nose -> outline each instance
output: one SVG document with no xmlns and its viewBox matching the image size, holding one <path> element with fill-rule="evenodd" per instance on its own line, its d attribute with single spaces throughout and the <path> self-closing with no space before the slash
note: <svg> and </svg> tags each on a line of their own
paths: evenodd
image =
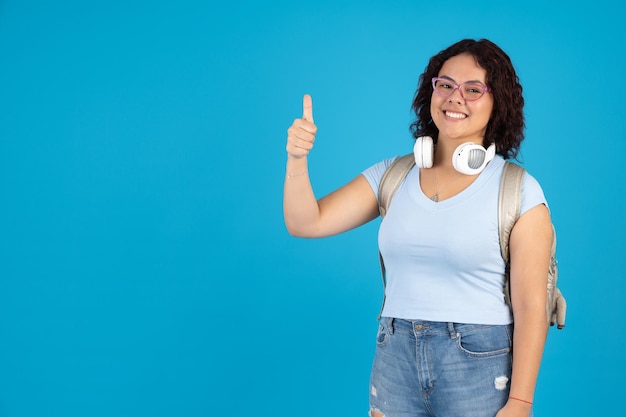
<svg viewBox="0 0 626 417">
<path fill-rule="evenodd" d="M 455 102 L 460 104 L 465 101 L 465 100 L 462 94 L 460 86 L 457 86 L 452 93 L 448 98 L 450 103 L 454 103 Z"/>
</svg>

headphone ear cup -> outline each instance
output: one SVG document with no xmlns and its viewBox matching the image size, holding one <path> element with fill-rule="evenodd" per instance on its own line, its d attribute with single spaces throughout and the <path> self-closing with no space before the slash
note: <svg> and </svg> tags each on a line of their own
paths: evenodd
<svg viewBox="0 0 626 417">
<path fill-rule="evenodd" d="M 472 142 L 468 142 L 460 145 L 454 152 L 452 161 L 454 167 L 457 171 L 466 175 L 475 175 L 480 173 L 495 156 L 495 145 L 493 142 L 487 150 L 482 146 Z"/>
<path fill-rule="evenodd" d="M 423 136 L 416 139 L 414 146 L 414 156 L 416 164 L 419 168 L 430 168 L 433 166 L 434 146 L 432 137 L 428 136 Z"/>
</svg>

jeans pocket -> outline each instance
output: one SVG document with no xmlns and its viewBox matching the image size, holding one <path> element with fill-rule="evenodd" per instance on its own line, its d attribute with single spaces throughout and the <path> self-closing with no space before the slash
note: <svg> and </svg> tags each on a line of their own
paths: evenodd
<svg viewBox="0 0 626 417">
<path fill-rule="evenodd" d="M 469 356 L 478 358 L 505 355 L 511 353 L 512 345 L 511 333 L 508 326 L 481 326 L 481 327 L 459 332 L 457 339 L 457 346 L 463 353 Z"/>
<path fill-rule="evenodd" d="M 376 338 L 377 346 L 381 347 L 386 345 L 388 342 L 390 334 L 391 323 L 391 319 L 387 318 L 381 318 L 379 322 L 378 332 Z"/>
</svg>

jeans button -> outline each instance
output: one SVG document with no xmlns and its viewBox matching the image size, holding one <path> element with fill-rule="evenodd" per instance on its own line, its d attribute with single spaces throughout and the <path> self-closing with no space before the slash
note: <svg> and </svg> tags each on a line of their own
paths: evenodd
<svg viewBox="0 0 626 417">
<path fill-rule="evenodd" d="M 416 324 L 414 328 L 416 332 L 417 330 L 418 332 L 424 330 L 425 326 L 421 324 Z"/>
</svg>

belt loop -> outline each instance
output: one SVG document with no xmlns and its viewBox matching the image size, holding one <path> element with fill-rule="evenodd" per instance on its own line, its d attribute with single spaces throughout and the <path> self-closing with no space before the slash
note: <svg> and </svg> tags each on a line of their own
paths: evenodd
<svg viewBox="0 0 626 417">
<path fill-rule="evenodd" d="M 392 335 L 393 335 L 394 331 L 393 322 L 394 322 L 394 318 L 390 317 L 389 320 L 389 334 Z"/>
<path fill-rule="evenodd" d="M 448 329 L 451 339 L 456 339 L 457 337 L 457 333 L 454 327 L 454 323 L 452 322 L 448 322 Z"/>
</svg>

